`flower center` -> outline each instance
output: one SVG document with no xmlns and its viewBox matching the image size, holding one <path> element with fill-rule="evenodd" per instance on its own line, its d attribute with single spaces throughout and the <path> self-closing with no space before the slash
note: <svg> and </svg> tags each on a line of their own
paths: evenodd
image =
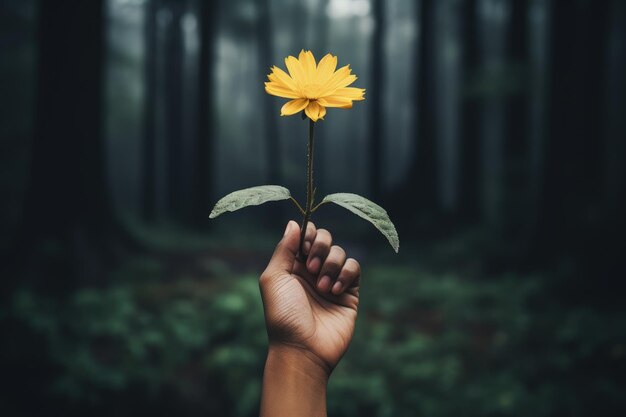
<svg viewBox="0 0 626 417">
<path fill-rule="evenodd" d="M 320 92 L 321 86 L 322 85 L 316 84 L 311 84 L 304 86 L 303 91 L 304 96 L 308 99 L 311 100 L 316 100 L 318 97 Z"/>
</svg>

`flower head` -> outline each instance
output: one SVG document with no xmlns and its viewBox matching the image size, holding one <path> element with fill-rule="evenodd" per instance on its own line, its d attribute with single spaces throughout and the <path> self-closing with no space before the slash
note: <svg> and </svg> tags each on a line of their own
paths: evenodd
<svg viewBox="0 0 626 417">
<path fill-rule="evenodd" d="M 304 110 L 306 115 L 314 122 L 325 117 L 327 107 L 351 108 L 353 101 L 364 100 L 365 89 L 347 87 L 358 78 L 351 71 L 349 64 L 337 70 L 337 57 L 329 54 L 323 57 L 317 65 L 311 51 L 302 50 L 297 58 L 290 56 L 284 59 L 288 73 L 275 66 L 271 68 L 272 72 L 268 76 L 269 82 L 265 82 L 265 89 L 267 93 L 275 96 L 292 99 L 281 108 L 281 116 L 292 115 Z"/>
</svg>

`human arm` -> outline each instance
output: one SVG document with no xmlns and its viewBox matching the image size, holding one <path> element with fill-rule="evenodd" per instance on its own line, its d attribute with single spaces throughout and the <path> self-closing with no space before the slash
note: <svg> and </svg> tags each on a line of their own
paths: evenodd
<svg viewBox="0 0 626 417">
<path fill-rule="evenodd" d="M 306 263 L 297 258 L 300 232 L 298 225 L 292 221 L 288 225 L 282 240 L 278 244 L 271 260 L 260 279 L 260 285 L 269 340 L 269 346 L 264 375 L 261 408 L 261 417 L 277 417 L 286 416 L 317 417 L 326 415 L 326 386 L 330 374 L 347 349 L 353 334 L 359 299 L 360 266 L 356 260 L 347 257 L 344 249 L 332 245 L 332 237 L 328 231 L 321 229 L 317 230 L 313 224 L 308 226 L 304 248 Z"/>
</svg>

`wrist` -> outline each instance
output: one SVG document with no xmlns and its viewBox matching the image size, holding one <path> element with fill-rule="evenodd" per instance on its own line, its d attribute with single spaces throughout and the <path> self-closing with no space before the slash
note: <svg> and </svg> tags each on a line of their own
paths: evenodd
<svg viewBox="0 0 626 417">
<path fill-rule="evenodd" d="M 270 344 L 266 362 L 263 380 L 263 389 L 261 405 L 261 416 L 282 417 L 305 416 L 326 417 L 326 390 L 329 373 L 316 357 L 309 352 L 297 347 L 277 344 Z"/>
<path fill-rule="evenodd" d="M 274 343 L 270 342 L 268 352 L 266 363 L 276 367 L 284 368 L 283 371 L 296 375 L 300 374 L 310 378 L 312 383 L 326 385 L 332 370 L 330 366 L 313 353 L 301 347 L 282 343 Z"/>
</svg>

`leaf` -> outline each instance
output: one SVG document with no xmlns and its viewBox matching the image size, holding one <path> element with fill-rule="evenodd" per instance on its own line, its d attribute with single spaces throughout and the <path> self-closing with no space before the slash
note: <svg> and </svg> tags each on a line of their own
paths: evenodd
<svg viewBox="0 0 626 417">
<path fill-rule="evenodd" d="M 232 212 L 248 206 L 259 205 L 271 201 L 277 201 L 289 199 L 291 195 L 289 190 L 281 186 L 273 185 L 263 185 L 244 189 L 233 192 L 227 195 L 218 201 L 209 216 L 209 218 L 214 218 L 226 212 Z"/>
<path fill-rule="evenodd" d="M 394 250 L 397 253 L 399 249 L 399 238 L 397 232 L 386 211 L 382 207 L 367 199 L 356 194 L 348 193 L 336 193 L 328 195 L 323 199 L 322 203 L 332 202 L 343 207 L 370 222 L 386 237 Z"/>
</svg>

